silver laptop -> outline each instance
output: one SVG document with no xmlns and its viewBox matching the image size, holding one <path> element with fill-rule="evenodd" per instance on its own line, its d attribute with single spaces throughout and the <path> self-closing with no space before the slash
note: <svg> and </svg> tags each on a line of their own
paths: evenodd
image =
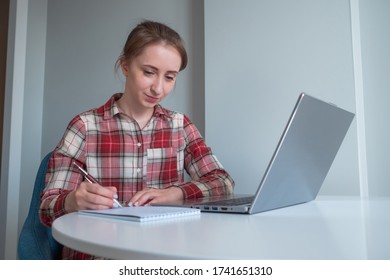
<svg viewBox="0 0 390 280">
<path fill-rule="evenodd" d="M 354 117 L 354 114 L 329 103 L 320 100 L 306 94 L 301 93 L 278 144 L 255 195 L 239 195 L 235 194 L 230 196 L 206 198 L 195 200 L 187 200 L 181 206 L 196 208 L 209 212 L 224 212 L 252 214 L 307 202 L 315 199 L 319 191 Z"/>
</svg>

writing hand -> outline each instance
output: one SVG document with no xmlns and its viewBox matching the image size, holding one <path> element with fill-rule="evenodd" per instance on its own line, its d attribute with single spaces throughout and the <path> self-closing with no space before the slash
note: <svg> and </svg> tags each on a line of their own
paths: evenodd
<svg viewBox="0 0 390 280">
<path fill-rule="evenodd" d="M 112 199 L 117 197 L 117 191 L 115 187 L 103 187 L 98 184 L 85 182 L 82 182 L 78 188 L 68 194 L 65 200 L 65 210 L 68 212 L 72 212 L 85 209 L 92 210 L 100 210 L 112 208 L 116 205 Z"/>
</svg>

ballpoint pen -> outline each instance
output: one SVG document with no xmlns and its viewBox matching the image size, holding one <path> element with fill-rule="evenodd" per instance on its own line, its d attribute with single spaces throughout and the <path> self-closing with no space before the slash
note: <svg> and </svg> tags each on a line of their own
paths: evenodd
<svg viewBox="0 0 390 280">
<path fill-rule="evenodd" d="M 99 184 L 99 182 L 91 175 L 74 161 L 73 160 L 73 164 L 81 171 L 85 178 L 89 183 L 94 183 Z M 119 201 L 117 199 L 113 198 L 114 202 L 116 203 L 118 207 L 122 208 L 123 207 Z"/>
</svg>

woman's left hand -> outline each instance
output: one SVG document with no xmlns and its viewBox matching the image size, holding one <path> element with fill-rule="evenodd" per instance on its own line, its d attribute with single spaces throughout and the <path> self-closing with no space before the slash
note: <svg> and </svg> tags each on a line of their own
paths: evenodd
<svg viewBox="0 0 390 280">
<path fill-rule="evenodd" d="M 178 187 L 168 187 L 170 188 L 163 189 L 147 188 L 138 192 L 128 201 L 126 201 L 126 205 L 133 206 L 142 206 L 151 204 L 171 203 L 178 203 L 184 199 L 183 191 Z"/>
</svg>

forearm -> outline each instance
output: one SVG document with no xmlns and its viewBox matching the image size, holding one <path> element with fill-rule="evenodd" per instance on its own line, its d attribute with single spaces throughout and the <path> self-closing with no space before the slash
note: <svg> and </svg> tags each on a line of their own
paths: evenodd
<svg viewBox="0 0 390 280">
<path fill-rule="evenodd" d="M 197 129 L 189 120 L 188 118 L 185 118 L 185 137 L 187 145 L 185 149 L 185 168 L 187 172 L 191 177 L 192 180 L 179 186 L 183 190 L 185 199 L 221 195 L 233 193 L 234 181 L 218 160 L 211 150 L 207 145 Z"/>
<path fill-rule="evenodd" d="M 80 183 L 82 179 L 81 175 L 73 171 L 71 164 L 72 159 L 67 157 L 55 150 L 52 155 L 51 159 L 49 161 L 46 176 L 46 184 L 41 196 L 41 201 L 39 213 L 41 222 L 45 225 L 50 226 L 55 219 L 67 213 L 65 210 L 65 200 L 70 192 L 76 188 Z"/>
<path fill-rule="evenodd" d="M 74 171 L 74 168 L 72 162 L 78 154 L 78 159 L 84 155 L 79 152 L 83 149 L 85 142 L 85 131 L 83 123 L 79 117 L 75 117 L 68 126 L 63 137 L 53 152 L 48 164 L 46 175 L 46 181 L 45 188 L 41 195 L 41 203 L 39 213 L 41 222 L 49 227 L 55 219 L 65 214 L 65 199 L 69 193 L 77 187 L 82 180 L 82 175 Z"/>
<path fill-rule="evenodd" d="M 41 223 L 47 226 L 51 226 L 52 222 L 57 218 L 65 214 L 66 214 L 65 207 L 65 200 L 69 192 L 70 191 L 59 189 L 53 189 L 42 194 L 40 209 L 39 211 L 39 215 Z"/>
<path fill-rule="evenodd" d="M 229 194 L 233 193 L 234 186 L 234 182 L 230 175 L 223 169 L 216 169 L 206 174 L 198 179 L 194 179 L 190 181 L 183 184 L 176 186 L 182 189 L 185 199 L 222 195 Z"/>
</svg>

